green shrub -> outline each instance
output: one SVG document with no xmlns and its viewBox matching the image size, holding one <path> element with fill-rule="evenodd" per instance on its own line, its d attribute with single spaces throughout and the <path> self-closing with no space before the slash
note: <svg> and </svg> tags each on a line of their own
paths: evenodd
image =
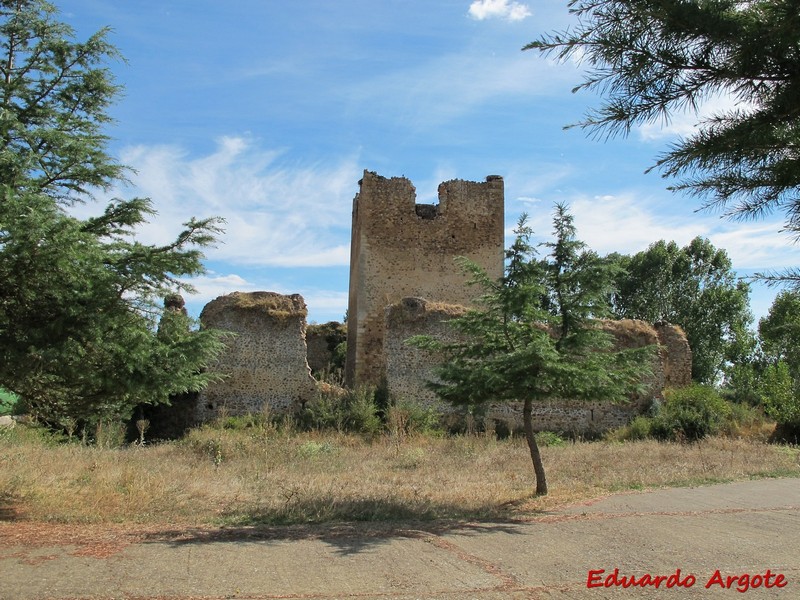
<svg viewBox="0 0 800 600">
<path fill-rule="evenodd" d="M 656 411 L 652 421 L 651 432 L 653 436 L 660 439 L 686 441 L 696 441 L 719 432 L 731 411 L 730 407 L 713 387 L 696 384 L 686 387 L 665 390 L 665 401 Z"/>
<path fill-rule="evenodd" d="M 347 432 L 363 434 L 369 436 L 376 435 L 380 432 L 382 425 L 375 402 L 375 393 L 373 389 L 362 388 L 344 393 L 336 391 L 318 393 L 315 399 L 308 403 L 297 417 L 302 428 L 314 430 L 335 430 L 339 432 Z"/>
<path fill-rule="evenodd" d="M 753 435 L 753 432 L 758 430 L 766 421 L 763 411 L 759 408 L 743 402 L 728 402 L 730 411 L 721 427 L 721 433 L 728 436 L 737 437 Z"/>
<path fill-rule="evenodd" d="M 766 414 L 772 418 L 780 425 L 792 428 L 800 428 L 800 397 L 797 393 L 795 383 L 785 362 L 780 361 L 770 366 L 764 372 L 761 391 L 761 400 Z"/>
<path fill-rule="evenodd" d="M 609 432 L 604 436 L 606 440 L 618 442 L 642 440 L 652 437 L 653 418 L 643 415 L 638 415 L 626 425 Z"/>
<path fill-rule="evenodd" d="M 19 402 L 19 396 L 0 387 L 0 416 L 7 415 L 17 414 L 17 410 Z"/>
<path fill-rule="evenodd" d="M 550 431 L 542 431 L 536 434 L 536 438 L 538 445 L 546 447 L 560 447 L 566 445 L 566 441 L 561 436 L 554 432 Z"/>
<path fill-rule="evenodd" d="M 55 447 L 67 441 L 66 436 L 59 432 L 55 432 L 44 426 L 29 422 L 18 423 L 13 427 L 0 427 L 0 441 L 12 445 L 25 445 L 29 444 L 50 447 Z"/>
<path fill-rule="evenodd" d="M 441 413 L 436 408 L 423 406 L 415 403 L 402 401 L 390 406 L 387 416 L 387 425 L 392 432 L 399 435 L 429 434 L 438 435 L 443 433 Z"/>
</svg>

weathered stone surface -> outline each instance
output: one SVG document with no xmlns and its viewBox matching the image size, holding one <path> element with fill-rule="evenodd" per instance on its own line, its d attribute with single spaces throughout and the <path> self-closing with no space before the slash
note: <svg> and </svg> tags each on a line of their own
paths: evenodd
<svg viewBox="0 0 800 600">
<path fill-rule="evenodd" d="M 687 386 L 691 383 L 692 363 L 692 354 L 685 334 L 679 326 L 663 322 L 658 322 L 654 326 L 661 346 L 665 349 L 664 370 L 664 387 L 680 387 Z"/>
<path fill-rule="evenodd" d="M 308 362 L 312 372 L 315 376 L 330 371 L 333 366 L 334 351 L 339 344 L 346 341 L 347 329 L 346 325 L 335 321 L 322 324 L 312 324 L 307 326 L 306 333 L 307 354 Z"/>
<path fill-rule="evenodd" d="M 16 427 L 16 421 L 10 416 L 0 416 L 0 427 L 11 428 Z"/>
<path fill-rule="evenodd" d="M 677 386 L 686 385 L 691 379 L 691 355 L 685 335 L 678 327 L 662 323 L 656 328 L 640 320 L 602 321 L 602 328 L 614 335 L 618 349 L 658 345 L 652 364 L 652 374 L 647 378 L 645 392 L 631 397 L 627 403 L 616 404 L 604 401 L 562 400 L 535 403 L 533 412 L 534 426 L 537 431 L 549 430 L 582 435 L 601 432 L 626 424 L 634 416 L 648 409 L 654 400 L 663 398 L 664 385 Z M 450 318 L 462 314 L 467 308 L 415 298 L 404 298 L 401 302 L 388 306 L 385 312 L 384 354 L 386 358 L 386 383 L 390 396 L 396 399 L 436 408 L 445 414 L 454 412 L 450 405 L 441 402 L 426 384 L 435 380 L 433 370 L 441 358 L 406 343 L 407 339 L 415 335 L 429 335 L 445 341 L 455 340 L 454 333 L 447 323 Z M 500 403 L 488 406 L 486 414 L 487 419 L 499 422 L 510 429 L 520 429 L 522 422 L 522 408 L 520 403 Z"/>
<path fill-rule="evenodd" d="M 450 181 L 440 184 L 438 205 L 415 204 L 415 188 L 406 178 L 385 178 L 366 170 L 353 206 L 346 384 L 351 385 L 379 385 L 385 375 L 386 363 L 384 352 L 384 312 L 386 307 L 406 297 L 424 297 L 452 304 L 471 305 L 475 290 L 466 284 L 468 278 L 454 261 L 457 256 L 465 256 L 485 268 L 491 277 L 500 277 L 503 269 L 504 219 L 504 185 L 501 176 L 488 176 L 485 182 Z"/>
<path fill-rule="evenodd" d="M 463 314 L 467 309 L 461 306 L 432 302 L 422 298 L 409 297 L 389 306 L 385 310 L 385 322 L 384 353 L 386 360 L 386 382 L 389 393 L 396 400 L 400 400 L 428 407 L 433 407 L 443 412 L 450 412 L 450 406 L 440 401 L 432 391 L 427 388 L 426 383 L 435 379 L 433 370 L 440 359 L 428 351 L 418 348 L 407 343 L 408 338 L 417 335 L 429 335 L 444 340 L 454 340 L 453 332 L 446 322 L 451 318 Z"/>
<path fill-rule="evenodd" d="M 277 411 L 284 411 L 311 399 L 316 389 L 306 358 L 305 327 L 307 310 L 302 296 L 295 294 L 287 296 L 271 292 L 234 293 L 216 299 L 208 304 L 201 313 L 200 319 L 204 327 L 221 329 L 235 334 L 226 340 L 227 349 L 220 358 L 216 368 L 228 377 L 223 381 L 209 386 L 200 396 L 197 407 L 198 421 L 208 420 L 223 412 L 230 415 L 261 412 L 265 407 Z"/>
</svg>

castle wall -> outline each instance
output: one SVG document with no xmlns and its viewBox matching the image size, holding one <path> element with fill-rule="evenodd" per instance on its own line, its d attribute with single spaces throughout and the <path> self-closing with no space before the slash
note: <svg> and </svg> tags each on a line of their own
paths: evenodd
<svg viewBox="0 0 800 600">
<path fill-rule="evenodd" d="M 562 400 L 535 403 L 533 409 L 533 429 L 582 434 L 605 431 L 626 424 L 636 415 L 646 411 L 655 399 L 662 399 L 665 386 L 687 385 L 691 378 L 691 353 L 685 336 L 679 327 L 665 324 L 654 327 L 641 320 L 603 321 L 602 327 L 614 336 L 616 349 L 638 348 L 658 344 L 658 352 L 653 356 L 652 373 L 646 381 L 645 391 L 631 397 L 627 403 L 614 404 L 606 401 Z M 405 298 L 385 309 L 384 351 L 386 358 L 386 384 L 391 398 L 437 409 L 446 415 L 455 411 L 450 405 L 441 401 L 425 384 L 429 381 L 435 381 L 434 368 L 442 359 L 427 351 L 408 345 L 405 340 L 416 335 L 429 335 L 444 341 L 455 341 L 455 334 L 447 324 L 448 320 L 465 312 L 465 307 L 448 305 L 419 298 Z M 522 429 L 522 403 L 499 403 L 487 406 L 486 419 L 501 422 L 510 429 Z"/>
<path fill-rule="evenodd" d="M 334 356 L 337 346 L 346 341 L 347 331 L 347 325 L 335 321 L 331 321 L 323 324 L 309 324 L 306 329 L 306 338 L 308 363 L 313 376 L 317 377 L 333 369 Z"/>
<path fill-rule="evenodd" d="M 691 384 L 692 362 L 692 354 L 685 334 L 679 326 L 660 322 L 653 325 L 658 337 L 659 343 L 665 350 L 664 375 L 665 379 L 665 387 L 683 387 Z"/>
<path fill-rule="evenodd" d="M 235 334 L 225 339 L 227 350 L 221 354 L 214 368 L 226 377 L 223 381 L 209 385 L 200 395 L 197 405 L 197 419 L 202 422 L 222 414 L 235 415 L 260 412 L 266 407 L 276 411 L 284 411 L 312 398 L 317 388 L 306 359 L 305 331 L 307 310 L 304 299 L 298 294 L 287 296 L 271 292 L 234 293 L 216 298 L 206 306 L 199 317 L 203 326 L 228 331 Z"/>
<path fill-rule="evenodd" d="M 385 376 L 386 362 L 384 351 L 384 313 L 386 306 L 412 296 L 425 297 L 448 303 L 470 305 L 475 290 L 467 285 L 468 278 L 454 261 L 457 256 L 467 257 L 486 269 L 491 278 L 501 277 L 503 270 L 504 227 L 504 188 L 501 176 L 490 176 L 482 183 L 457 180 L 442 183 L 439 188 L 439 203 L 435 205 L 417 204 L 413 185 L 405 178 L 385 178 L 366 170 L 353 205 L 346 383 L 350 386 L 380 384 Z"/>
</svg>

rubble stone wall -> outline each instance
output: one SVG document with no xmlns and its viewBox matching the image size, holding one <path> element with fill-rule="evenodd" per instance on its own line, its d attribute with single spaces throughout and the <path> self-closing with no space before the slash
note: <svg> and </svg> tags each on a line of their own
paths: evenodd
<svg viewBox="0 0 800 600">
<path fill-rule="evenodd" d="M 629 402 L 616 404 L 602 401 L 562 400 L 534 403 L 534 428 L 538 431 L 548 430 L 576 434 L 598 433 L 626 424 L 634 416 L 648 410 L 654 400 L 662 399 L 665 386 L 677 386 L 689 384 L 691 377 L 691 355 L 686 337 L 679 327 L 661 323 L 657 329 L 641 320 L 604 321 L 602 327 L 615 336 L 617 349 L 658 345 L 652 364 L 652 374 L 647 378 L 645 391 L 630 398 Z M 433 372 L 435 366 L 441 359 L 424 350 L 408 345 L 405 340 L 415 335 L 429 335 L 446 341 L 454 339 L 454 334 L 447 324 L 447 320 L 466 311 L 465 307 L 448 305 L 419 298 L 407 298 L 386 308 L 384 352 L 386 357 L 386 384 L 391 398 L 438 409 L 444 414 L 453 413 L 454 409 L 448 404 L 441 402 L 426 384 L 435 379 Z M 491 404 L 487 409 L 486 418 L 512 430 L 522 428 L 522 403 Z"/>
<path fill-rule="evenodd" d="M 353 216 L 348 318 L 348 350 L 346 380 L 347 386 L 380 385 L 385 374 L 386 364 L 384 353 L 384 312 L 387 306 L 407 297 L 425 297 L 452 304 L 471 305 L 475 290 L 467 285 L 468 278 L 454 260 L 462 255 L 479 264 L 494 278 L 502 276 L 504 239 L 504 185 L 501 176 L 489 176 L 481 183 L 457 180 L 441 183 L 438 192 L 438 204 L 416 204 L 416 192 L 410 181 L 404 178 L 388 179 L 366 170 L 353 204 Z"/>
<path fill-rule="evenodd" d="M 210 385 L 200 394 L 197 405 L 197 421 L 208 421 L 221 414 L 236 415 L 261 412 L 266 407 L 276 412 L 286 411 L 313 398 L 317 386 L 308 366 L 305 336 L 307 310 L 304 300 L 298 293 L 287 296 L 271 292 L 233 293 L 218 298 L 206 305 L 199 318 L 204 327 L 225 330 L 233 334 L 225 340 L 227 348 L 221 355 L 215 368 L 225 376 L 225 380 Z"/>
</svg>

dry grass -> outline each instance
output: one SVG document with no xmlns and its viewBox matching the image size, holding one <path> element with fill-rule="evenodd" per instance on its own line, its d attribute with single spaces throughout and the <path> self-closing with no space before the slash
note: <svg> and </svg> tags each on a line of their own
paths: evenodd
<svg viewBox="0 0 800 600">
<path fill-rule="evenodd" d="M 20 427 L 0 435 L 0 520 L 76 523 L 122 523 L 191 525 L 442 519 L 485 519 L 524 518 L 566 503 L 590 499 L 616 491 L 774 476 L 800 476 L 800 450 L 751 441 L 716 438 L 692 446 L 648 441 L 621 443 L 595 442 L 543 448 L 551 491 L 549 497 L 532 497 L 533 482 L 527 450 L 522 439 L 499 441 L 482 437 L 415 437 L 400 439 L 385 436 L 371 442 L 353 436 L 330 434 L 284 434 L 271 428 L 236 431 L 207 429 L 196 431 L 179 443 L 111 450 L 77 445 L 49 445 Z"/>
</svg>

